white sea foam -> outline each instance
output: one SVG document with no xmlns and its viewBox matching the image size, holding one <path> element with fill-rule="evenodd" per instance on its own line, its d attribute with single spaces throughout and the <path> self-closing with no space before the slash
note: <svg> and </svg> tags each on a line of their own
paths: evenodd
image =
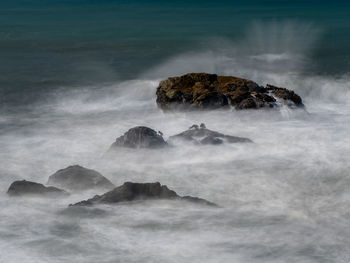
<svg viewBox="0 0 350 263">
<path fill-rule="evenodd" d="M 265 62 L 270 63 L 278 61 L 290 60 L 291 59 L 291 55 L 284 53 L 279 54 L 271 53 L 270 54 L 266 54 L 251 56 L 251 58 L 258 60 L 262 61 L 260 62 Z"/>
<path fill-rule="evenodd" d="M 139 79 L 91 89 L 81 89 L 57 96 L 45 105 L 39 104 L 31 112 L 20 115 L 0 117 L 5 126 L 0 136 L 0 170 L 2 177 L 0 184 L 3 193 L 0 198 L 0 262 L 349 262 L 350 226 L 349 222 L 350 196 L 349 158 L 350 154 L 350 114 L 348 77 L 336 78 L 302 75 L 302 70 L 296 70 L 307 60 L 297 59 L 295 66 L 274 71 L 275 63 L 291 63 L 293 56 L 286 56 L 281 59 L 266 59 L 272 54 L 291 54 L 309 50 L 309 46 L 278 50 L 264 50 L 255 54 L 246 51 L 245 55 L 258 56 L 273 67 L 255 66 L 254 63 L 240 64 L 233 54 L 226 46 L 219 52 L 212 50 L 178 56 L 142 75 Z M 164 113 L 156 107 L 155 92 L 158 81 L 166 76 L 199 71 L 206 71 L 247 77 L 261 84 L 269 83 L 294 89 L 303 96 L 307 110 L 289 110 L 285 107 L 278 110 L 247 111 L 219 110 L 204 112 L 188 112 Z M 93 196 L 96 192 L 75 195 L 56 201 L 34 198 L 10 198 L 5 195 L 8 186 L 15 179 L 26 179 L 45 183 L 49 175 L 61 168 L 76 163 L 98 170 L 117 185 L 126 181 L 145 182 L 159 181 L 180 194 L 198 196 L 219 204 L 223 208 L 215 209 L 164 201 L 65 210 L 68 204 Z M 184 145 L 156 151 L 122 149 L 115 156 L 106 158 L 105 153 L 114 139 L 135 125 L 144 125 L 162 131 L 165 138 L 185 130 L 193 124 L 204 122 L 208 128 L 228 134 L 251 138 L 255 143 L 217 146 L 204 146 Z M 295 27 L 284 25 L 285 35 L 292 38 Z M 274 39 L 265 32 L 260 39 L 267 37 L 274 43 Z M 297 44 L 290 39 L 283 42 L 293 46 Z M 304 29 L 300 39 L 309 32 Z"/>
</svg>

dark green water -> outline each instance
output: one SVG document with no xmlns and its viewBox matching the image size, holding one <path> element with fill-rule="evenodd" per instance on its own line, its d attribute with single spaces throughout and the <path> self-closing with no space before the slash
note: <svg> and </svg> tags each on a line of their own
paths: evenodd
<svg viewBox="0 0 350 263">
<path fill-rule="evenodd" d="M 136 79 L 145 71 L 179 54 L 190 52 L 221 49 L 223 41 L 229 41 L 234 46 L 238 41 L 241 49 L 248 35 L 251 40 L 248 44 L 252 55 L 260 55 L 264 53 L 283 53 L 297 50 L 298 45 L 303 47 L 302 53 L 309 61 L 302 74 L 340 75 L 347 74 L 350 64 L 350 53 L 347 49 L 350 45 L 350 5 L 348 1 L 188 1 L 160 1 L 64 0 L 3 0 L 0 4 L 0 79 L 1 99 L 4 104 L 12 102 L 26 103 L 37 98 L 56 87 L 67 87 L 85 85 L 90 85 L 127 79 Z M 254 23 L 259 25 L 259 30 L 252 31 Z M 255 47 L 253 37 L 257 38 Z"/>
</svg>

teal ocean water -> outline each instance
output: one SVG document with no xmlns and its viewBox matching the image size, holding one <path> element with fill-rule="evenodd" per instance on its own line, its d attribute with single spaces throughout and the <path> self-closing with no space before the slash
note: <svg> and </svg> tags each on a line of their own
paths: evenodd
<svg viewBox="0 0 350 263">
<path fill-rule="evenodd" d="M 350 263 L 350 124 L 350 1 L 252 0 L 222 1 L 60 0 L 0 0 L 0 263 L 114 263 L 118 262 L 211 263 L 291 263 Z M 156 90 L 160 80 L 189 72 L 207 72 L 248 78 L 261 85 L 270 84 L 291 89 L 302 97 L 305 108 L 292 109 L 282 104 L 279 108 L 252 110 L 224 110 L 164 112 L 156 106 Z M 28 180 L 46 184 L 49 176 L 58 170 L 76 164 L 98 171 L 117 186 L 129 181 L 142 183 L 159 181 L 182 196 L 189 195 L 204 198 L 221 206 L 216 209 L 166 200 L 115 204 L 70 209 L 67 205 L 104 193 L 97 190 L 73 193 L 64 198 L 10 197 L 5 192 L 14 180 Z M 251 139 L 254 143 L 245 144 L 197 145 L 186 143 L 158 150 L 121 148 L 113 155 L 105 155 L 113 141 L 131 128 L 142 125 L 162 132 L 165 140 L 199 123 L 205 123 L 208 128 L 222 133 Z"/>
<path fill-rule="evenodd" d="M 215 52 L 225 48 L 235 47 L 253 55 L 290 53 L 295 56 L 301 55 L 308 60 L 308 65 L 300 71 L 305 74 L 338 75 L 347 74 L 350 64 L 350 55 L 348 51 L 350 44 L 350 3 L 346 1 L 263 1 L 250 0 L 246 1 L 179 1 L 103 0 L 99 1 L 87 0 L 2 0 L 0 6 L 0 83 L 2 104 L 14 101 L 25 103 L 56 87 L 83 85 L 137 78 L 144 72 L 179 54 L 211 50 Z"/>
</svg>

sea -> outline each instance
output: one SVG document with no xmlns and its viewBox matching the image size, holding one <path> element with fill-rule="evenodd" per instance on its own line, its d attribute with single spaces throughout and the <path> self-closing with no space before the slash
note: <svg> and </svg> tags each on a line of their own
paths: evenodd
<svg viewBox="0 0 350 263">
<path fill-rule="evenodd" d="M 72 262 L 77 263 L 162 262 L 166 263 L 199 262 L 225 263 L 286 262 L 314 263 L 325 262 L 350 263 L 350 1 L 302 0 L 216 0 L 0 0 L 0 263 L 45 263 Z M 261 85 L 271 84 L 293 90 L 303 98 L 304 108 L 292 109 L 285 107 L 262 110 L 224 110 L 163 112 L 156 104 L 156 89 L 161 80 L 191 72 L 203 72 L 247 78 Z M 117 186 L 127 182 L 160 182 L 181 195 L 197 196 L 218 204 L 219 208 L 163 200 L 101 205 L 71 209 L 68 205 L 103 193 L 96 190 L 71 194 L 65 198 L 11 197 L 5 193 L 14 180 L 27 180 L 46 184 L 49 176 L 58 170 L 74 164 L 97 170 Z M 105 156 L 110 145 L 130 128 L 142 125 L 162 132 L 165 139 L 199 123 L 205 123 L 207 128 L 231 135 L 250 138 L 254 143 L 225 144 L 221 146 L 182 144 L 164 149 L 121 149 L 112 156 Z"/>
</svg>

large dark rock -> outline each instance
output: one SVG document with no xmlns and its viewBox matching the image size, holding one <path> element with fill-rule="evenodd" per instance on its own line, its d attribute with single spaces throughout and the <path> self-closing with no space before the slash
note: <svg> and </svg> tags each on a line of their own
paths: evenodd
<svg viewBox="0 0 350 263">
<path fill-rule="evenodd" d="M 119 147 L 138 148 L 160 148 L 166 146 L 167 146 L 167 144 L 164 140 L 161 134 L 161 132 L 157 132 L 150 128 L 142 126 L 138 126 L 130 129 L 123 135 L 121 137 L 117 138 L 115 142 L 111 145 L 111 149 L 115 149 Z"/>
<path fill-rule="evenodd" d="M 255 109 L 265 107 L 274 107 L 280 105 L 275 102 L 279 99 L 284 100 L 288 106 L 302 106 L 302 99 L 292 91 L 282 88 L 275 87 L 267 84 L 266 88 L 260 86 L 255 82 L 248 80 L 231 76 L 217 76 L 216 74 L 198 73 L 190 73 L 179 77 L 171 77 L 166 80 L 161 81 L 156 91 L 158 106 L 164 110 L 172 109 L 179 106 L 191 109 L 208 109 L 232 106 L 238 109 Z"/>
<path fill-rule="evenodd" d="M 12 196 L 31 195 L 60 196 L 68 195 L 68 193 L 63 190 L 60 189 L 55 187 L 47 187 L 42 184 L 34 182 L 23 180 L 21 181 L 16 181 L 11 184 L 7 192 L 8 194 Z"/>
<path fill-rule="evenodd" d="M 68 167 L 64 169 L 59 170 L 55 173 L 49 177 L 47 184 L 59 187 L 73 191 L 77 191 L 93 189 L 99 188 L 104 189 L 112 189 L 116 186 L 102 175 L 98 172 L 94 170 L 88 169 L 78 165 L 74 165 Z"/>
<path fill-rule="evenodd" d="M 225 142 L 230 143 L 243 143 L 252 142 L 250 139 L 246 138 L 227 135 L 214 131 L 207 129 L 204 124 L 199 125 L 201 126 L 195 125 L 191 126 L 189 129 L 179 134 L 169 137 L 169 142 L 175 142 L 179 140 L 186 141 L 190 141 L 196 144 L 201 144 L 205 145 L 209 144 L 214 145 L 221 144 Z"/>
<path fill-rule="evenodd" d="M 102 203 L 106 204 L 111 203 L 126 202 L 130 201 L 143 200 L 166 199 L 173 200 L 180 200 L 189 201 L 195 203 L 208 205 L 213 206 L 217 206 L 210 202 L 200 198 L 188 196 L 181 197 L 174 191 L 167 188 L 169 187 L 162 185 L 158 182 L 154 183 L 137 183 L 127 182 L 122 185 L 102 195 L 97 195 L 89 200 L 82 201 L 70 206 L 81 206 L 97 204 Z"/>
</svg>

